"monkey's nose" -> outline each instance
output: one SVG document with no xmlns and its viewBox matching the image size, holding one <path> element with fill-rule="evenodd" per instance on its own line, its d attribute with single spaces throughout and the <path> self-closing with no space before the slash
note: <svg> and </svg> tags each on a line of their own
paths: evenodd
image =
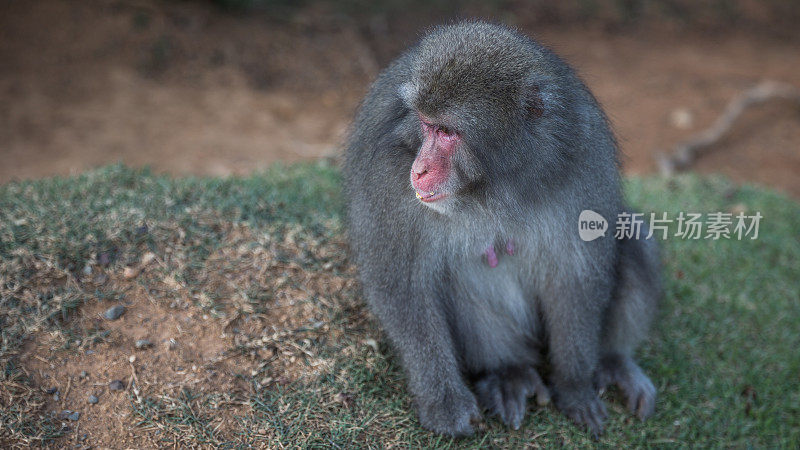
<svg viewBox="0 0 800 450">
<path fill-rule="evenodd" d="M 419 180 L 424 177 L 429 173 L 429 168 L 428 164 L 424 163 L 420 164 L 416 163 L 412 166 L 412 180 L 415 181 Z"/>
</svg>

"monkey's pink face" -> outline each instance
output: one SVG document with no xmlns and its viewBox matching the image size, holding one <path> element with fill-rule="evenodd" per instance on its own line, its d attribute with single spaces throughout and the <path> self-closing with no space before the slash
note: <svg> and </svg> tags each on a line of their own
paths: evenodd
<svg viewBox="0 0 800 450">
<path fill-rule="evenodd" d="M 424 137 L 422 145 L 412 165 L 411 172 L 411 183 L 416 192 L 417 196 L 422 202 L 429 203 L 444 199 L 449 195 L 448 188 L 448 180 L 450 180 L 453 165 L 452 159 L 461 142 L 461 137 L 456 133 L 442 126 L 434 124 L 424 116 L 420 115 L 420 120 Z"/>
</svg>

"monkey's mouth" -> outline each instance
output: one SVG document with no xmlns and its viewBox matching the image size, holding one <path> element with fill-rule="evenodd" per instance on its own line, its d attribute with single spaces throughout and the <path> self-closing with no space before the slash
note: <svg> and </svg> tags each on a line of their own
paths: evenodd
<svg viewBox="0 0 800 450">
<path fill-rule="evenodd" d="M 445 193 L 439 192 L 421 192 L 415 189 L 416 196 L 420 201 L 428 203 L 438 201 L 443 199 L 449 196 Z"/>
</svg>

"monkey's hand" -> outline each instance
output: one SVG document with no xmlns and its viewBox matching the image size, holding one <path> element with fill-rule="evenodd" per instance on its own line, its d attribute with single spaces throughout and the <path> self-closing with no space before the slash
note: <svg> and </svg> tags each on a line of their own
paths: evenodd
<svg viewBox="0 0 800 450">
<path fill-rule="evenodd" d="M 422 426 L 435 432 L 455 437 L 471 435 L 473 431 L 473 426 L 482 420 L 475 397 L 462 382 L 462 386 L 445 388 L 435 394 L 431 393 L 423 398 L 418 398 L 418 413 Z"/>
<path fill-rule="evenodd" d="M 565 390 L 557 390 L 555 397 L 555 405 L 568 417 L 575 423 L 588 429 L 596 439 L 603 432 L 604 422 L 607 416 L 606 409 L 602 401 L 593 390 L 578 390 L 569 389 Z"/>
</svg>

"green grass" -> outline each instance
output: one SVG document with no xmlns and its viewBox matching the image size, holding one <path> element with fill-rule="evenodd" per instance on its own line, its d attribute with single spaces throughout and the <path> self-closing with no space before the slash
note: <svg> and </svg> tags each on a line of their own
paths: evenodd
<svg viewBox="0 0 800 450">
<path fill-rule="evenodd" d="M 239 447 L 250 445 L 323 447 L 382 446 L 492 447 L 570 445 L 618 446 L 798 447 L 800 436 L 800 205 L 783 195 L 751 186 L 738 187 L 723 179 L 685 176 L 670 180 L 650 178 L 628 180 L 626 187 L 630 203 L 641 211 L 710 212 L 740 208 L 763 214 L 758 240 L 667 240 L 663 248 L 666 293 L 658 322 L 648 343 L 640 350 L 640 362 L 658 387 L 657 414 L 644 424 L 630 418 L 613 393 L 606 394 L 611 413 L 606 432 L 596 443 L 552 408 L 531 408 L 526 422 L 519 431 L 510 431 L 493 418 L 476 436 L 455 442 L 420 429 L 404 386 L 402 373 L 385 339 L 378 339 L 379 352 L 362 343 L 370 336 L 379 336 L 374 321 L 363 319 L 363 305 L 355 290 L 345 299 L 310 298 L 327 324 L 343 332 L 335 339 L 299 330 L 309 351 L 334 361 L 321 375 L 285 385 L 276 384 L 234 401 L 249 407 L 223 428 L 212 423 L 216 413 L 232 400 L 225 393 L 184 391 L 178 396 L 145 395 L 141 401 L 131 396 L 132 428 L 158 431 L 182 444 Z M 314 253 L 319 244 L 341 239 L 342 227 L 338 170 L 323 163 L 276 168 L 248 178 L 208 179 L 176 179 L 114 165 L 77 177 L 15 183 L 0 186 L 0 407 L 0 443 L 57 443 L 64 431 L 41 406 L 41 393 L 18 366 L 24 340 L 39 329 L 61 335 L 64 353 L 102 341 L 102 332 L 77 328 L 71 319 L 83 305 L 126 294 L 105 290 L 88 291 L 63 280 L 78 279 L 83 268 L 103 256 L 110 267 L 122 267 L 149 251 L 159 253 L 171 246 L 184 255 L 173 271 L 197 293 L 211 291 L 197 274 L 208 262 L 209 255 L 226 244 L 226 224 L 245 222 L 254 232 L 283 237 L 292 232 L 308 256 L 286 256 L 311 273 L 328 271 Z M 215 308 L 198 302 L 191 308 Z M 262 373 L 246 381 L 255 383 Z"/>
</svg>

